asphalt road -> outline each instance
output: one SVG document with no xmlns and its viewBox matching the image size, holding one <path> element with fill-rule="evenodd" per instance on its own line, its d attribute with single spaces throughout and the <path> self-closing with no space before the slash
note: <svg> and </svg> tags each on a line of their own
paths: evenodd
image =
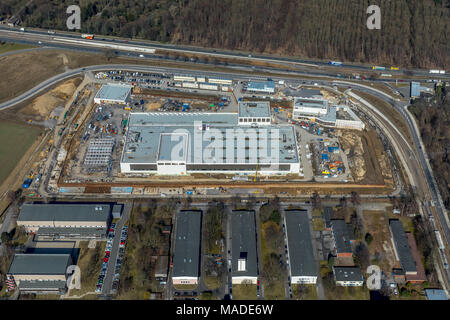
<svg viewBox="0 0 450 320">
<path fill-rule="evenodd" d="M 107 37 L 97 34 L 92 42 L 115 45 L 120 45 L 133 46 L 145 48 L 162 49 L 168 51 L 196 54 L 201 54 L 210 56 L 232 58 L 246 59 L 256 61 L 261 61 L 296 64 L 311 66 L 330 66 L 328 61 L 308 59 L 301 59 L 292 57 L 269 55 L 257 54 L 246 52 L 242 52 L 219 49 L 214 49 L 183 45 L 164 44 L 150 41 L 127 39 L 111 37 Z M 53 34 L 49 34 L 47 30 L 32 28 L 34 29 L 27 28 L 24 33 L 16 28 L 11 28 L 7 26 L 0 26 L 0 35 L 13 35 L 17 36 L 24 35 L 34 36 L 42 42 L 51 40 L 54 38 L 74 39 L 81 40 L 80 34 L 73 32 L 65 32 L 57 31 Z M 372 66 L 352 63 L 345 63 L 340 67 L 335 67 L 338 73 L 341 68 L 347 68 L 357 70 L 372 70 Z M 411 71 L 423 75 L 429 75 L 429 70 L 409 69 Z M 395 74 L 403 74 L 404 70 L 394 71 L 388 67 L 386 71 Z"/>
</svg>

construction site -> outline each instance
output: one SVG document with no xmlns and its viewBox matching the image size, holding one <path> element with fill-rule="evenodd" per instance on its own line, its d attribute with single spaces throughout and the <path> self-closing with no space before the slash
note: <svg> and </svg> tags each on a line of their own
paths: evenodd
<svg viewBox="0 0 450 320">
<path fill-rule="evenodd" d="M 338 190 L 356 190 L 361 193 L 391 193 L 395 187 L 389 156 L 380 140 L 370 127 L 363 130 L 340 129 L 309 120 L 292 120 L 294 95 L 287 95 L 287 90 L 300 92 L 305 88 L 293 88 L 277 83 L 275 87 L 252 84 L 255 89 L 249 93 L 243 93 L 244 82 L 218 78 L 213 80 L 217 88 L 204 89 L 209 79 L 200 78 L 203 88 L 185 86 L 189 79 L 184 79 L 182 75 L 133 73 L 124 71 L 110 71 L 95 74 L 94 79 L 85 79 L 64 106 L 57 104 L 45 114 L 39 114 L 39 121 L 53 121 L 55 135 L 42 155 L 35 176 L 51 170 L 43 186 L 50 193 L 72 194 L 97 193 L 151 195 L 165 196 L 187 194 L 209 195 L 234 194 L 310 194 L 316 191 L 332 194 Z M 230 156 L 226 132 L 231 129 L 235 130 L 234 135 L 244 134 L 243 144 L 235 146 Z M 113 92 L 100 88 L 119 83 L 125 90 L 121 97 L 100 97 L 100 92 Z M 201 164 L 195 161 L 194 136 L 198 130 L 204 140 L 201 146 Z M 332 103 L 343 103 L 338 95 L 333 96 L 329 90 L 320 90 L 322 95 Z M 245 104 L 251 105 L 244 114 L 238 107 Z M 42 184 L 36 182 L 31 185 L 30 192 Z M 178 144 L 181 148 L 175 156 L 172 151 Z M 217 143 L 222 143 L 224 150 L 218 153 Z M 273 93 L 254 91 L 274 89 Z M 226 136 L 216 138 L 217 130 Z M 216 151 L 206 155 L 213 145 Z M 268 133 L 267 144 L 260 141 L 265 139 Z M 258 143 L 252 143 L 253 134 Z M 203 124 L 196 128 L 198 120 Z M 180 128 L 186 132 L 179 134 Z"/>
</svg>

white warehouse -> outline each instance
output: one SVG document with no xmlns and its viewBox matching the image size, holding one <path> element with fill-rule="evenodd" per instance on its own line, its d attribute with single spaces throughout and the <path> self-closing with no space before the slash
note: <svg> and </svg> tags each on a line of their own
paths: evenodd
<svg viewBox="0 0 450 320">
<path fill-rule="evenodd" d="M 132 87 L 131 85 L 119 84 L 104 84 L 100 89 L 95 96 L 94 101 L 96 104 L 111 103 L 126 104 L 129 100 L 131 95 Z"/>
<path fill-rule="evenodd" d="M 252 125 L 241 125 L 238 121 L 239 115 L 235 113 L 209 113 L 152 112 L 148 113 L 132 113 L 129 117 L 129 126 L 120 164 L 122 173 L 173 175 L 184 175 L 192 173 L 234 173 L 253 174 L 257 171 L 262 175 L 298 173 L 300 168 L 300 162 L 295 131 L 291 125 L 273 125 L 266 121 Z M 269 105 L 264 105 L 259 118 L 266 119 Z"/>
</svg>

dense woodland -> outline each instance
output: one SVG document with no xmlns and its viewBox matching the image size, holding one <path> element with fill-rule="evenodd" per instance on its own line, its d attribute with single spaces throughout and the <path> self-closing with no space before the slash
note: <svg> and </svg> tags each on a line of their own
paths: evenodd
<svg viewBox="0 0 450 320">
<path fill-rule="evenodd" d="M 255 52 L 278 53 L 304 57 L 390 64 L 408 66 L 445 68 L 450 62 L 449 32 L 450 28 L 450 0 L 261 0 L 82 0 L 78 1 L 50 0 L 1 0 L 0 5 L 0 17 L 18 16 L 23 20 L 22 25 L 54 29 L 66 30 L 66 8 L 71 4 L 79 4 L 82 10 L 82 32 L 140 38 L 165 42 L 200 45 L 221 48 L 245 50 Z M 381 7 L 382 21 L 381 30 L 368 30 L 366 26 L 367 15 L 366 10 L 371 3 Z"/>
<path fill-rule="evenodd" d="M 436 91 L 436 95 L 432 98 L 427 100 L 423 98 L 417 99 L 409 109 L 417 118 L 421 133 L 421 136 L 429 157 L 431 165 L 445 205 L 450 209 L 450 117 L 450 92 L 443 86 L 439 86 Z"/>
</svg>

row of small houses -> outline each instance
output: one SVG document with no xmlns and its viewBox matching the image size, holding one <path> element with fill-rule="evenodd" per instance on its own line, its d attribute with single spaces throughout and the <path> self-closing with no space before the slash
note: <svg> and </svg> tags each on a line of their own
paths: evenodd
<svg viewBox="0 0 450 320">
<path fill-rule="evenodd" d="M 290 279 L 293 284 L 315 284 L 318 276 L 318 270 L 311 240 L 311 232 L 307 210 L 285 210 L 284 223 L 286 230 L 286 236 L 288 259 L 288 267 Z M 200 263 L 201 227 L 202 211 L 180 211 L 177 215 L 173 262 L 173 272 L 172 279 L 174 284 L 198 284 L 200 273 L 199 267 Z M 231 237 L 232 241 L 231 254 L 231 266 L 232 284 L 238 284 L 247 283 L 256 284 L 259 273 L 258 266 L 257 243 L 255 227 L 255 212 L 246 210 L 234 210 L 231 217 Z M 335 266 L 333 270 L 336 285 L 343 286 L 362 286 L 364 280 L 360 270 L 355 267 L 341 267 Z M 338 241 L 338 252 L 344 254 L 339 247 L 346 241 Z"/>
<path fill-rule="evenodd" d="M 123 206 L 115 204 L 67 204 L 23 204 L 16 224 L 25 228 L 27 232 L 34 234 L 36 239 L 51 240 L 105 240 L 112 218 L 120 217 Z M 8 272 L 7 283 L 10 289 L 18 288 L 24 291 L 51 291 L 64 292 L 67 266 L 73 262 L 70 254 L 37 254 L 23 253 L 15 255 Z M 201 232 L 202 211 L 184 210 L 176 213 L 176 225 L 173 260 L 171 264 L 173 268 L 173 284 L 198 284 L 200 273 Z M 298 284 L 316 284 L 318 273 L 312 245 L 309 218 L 306 210 L 285 210 L 284 219 L 288 259 L 288 268 L 291 282 Z M 231 271 L 233 284 L 250 283 L 256 284 L 259 275 L 255 218 L 255 211 L 235 210 L 232 214 L 231 224 L 232 230 L 232 248 Z M 401 269 L 394 270 L 393 275 L 399 282 L 404 281 L 419 283 L 427 280 L 413 236 L 405 232 L 399 219 L 389 221 L 396 259 L 400 261 Z M 326 228 L 332 231 L 334 246 L 333 254 L 338 258 L 352 258 L 355 238 L 349 224 L 341 219 L 333 219 L 332 208 L 325 208 L 324 213 Z M 333 271 L 336 285 L 345 286 L 362 286 L 364 281 L 361 270 L 353 266 L 334 266 Z M 168 251 L 164 257 L 157 256 L 152 257 L 155 263 L 155 279 L 166 282 L 169 262 Z M 163 230 L 170 234 L 172 228 L 168 226 L 169 230 Z"/>
<path fill-rule="evenodd" d="M 415 283 L 422 283 L 427 280 L 414 237 L 411 233 L 406 233 L 403 227 L 402 222 L 397 219 L 391 219 L 389 222 L 389 227 L 396 260 L 399 261 L 401 268 L 394 268 L 391 273 L 397 283 L 404 283 L 408 282 Z M 324 207 L 324 217 L 326 228 L 332 231 L 334 246 L 334 255 L 338 258 L 353 258 L 353 245 L 356 241 L 351 225 L 347 223 L 342 219 L 333 219 L 333 209 L 330 207 Z M 354 268 L 355 278 L 362 278 L 361 271 Z M 363 285 L 361 280 L 349 285 Z"/>
</svg>

